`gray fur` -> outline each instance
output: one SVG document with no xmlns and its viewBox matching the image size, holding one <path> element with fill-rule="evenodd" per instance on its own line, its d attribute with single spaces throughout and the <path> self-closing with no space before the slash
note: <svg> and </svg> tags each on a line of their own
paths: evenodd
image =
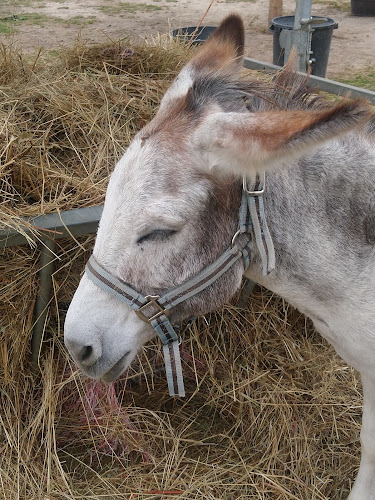
<svg viewBox="0 0 375 500">
<path fill-rule="evenodd" d="M 162 102 L 160 110 L 153 121 L 140 132 L 116 167 L 110 182 L 94 252 L 97 261 L 112 274 L 124 280 L 143 294 L 163 295 L 165 291 L 181 283 L 211 263 L 228 247 L 237 228 L 241 189 L 238 173 L 269 167 L 266 176 L 265 210 L 276 253 L 276 268 L 269 276 L 263 276 L 257 250 L 245 275 L 282 296 L 313 320 L 315 326 L 345 360 L 361 371 L 365 400 L 362 434 L 362 457 L 360 470 L 349 500 L 375 500 L 375 140 L 375 119 L 371 118 L 363 125 L 369 109 L 358 101 L 333 107 L 332 103 L 316 98 L 306 90 L 306 79 L 299 77 L 288 68 L 269 83 L 230 79 L 217 70 L 206 73 L 198 54 L 198 65 L 190 64 L 181 73 Z M 135 313 L 96 287 L 84 275 L 68 312 L 65 325 L 65 341 L 76 362 L 90 376 L 111 381 L 127 367 L 143 343 L 153 336 L 154 330 L 136 317 Z M 241 284 L 243 265 L 239 262 L 209 288 L 173 309 L 172 322 L 217 308 L 232 296 Z M 275 129 L 278 135 L 275 142 L 267 127 L 280 110 L 302 110 L 297 119 Z M 233 16 L 218 31 L 218 41 L 242 40 L 225 30 L 242 27 L 239 17 Z M 210 170 L 212 158 L 221 171 Z M 150 234 L 165 234 L 172 235 L 154 239 Z M 233 58 L 238 56 L 239 46 L 233 46 Z M 303 120 L 314 111 L 315 121 Z M 283 142 L 283 129 L 291 132 Z M 241 129 L 232 126 L 234 120 L 240 124 Z M 90 346 L 90 357 L 84 356 Z"/>
</svg>

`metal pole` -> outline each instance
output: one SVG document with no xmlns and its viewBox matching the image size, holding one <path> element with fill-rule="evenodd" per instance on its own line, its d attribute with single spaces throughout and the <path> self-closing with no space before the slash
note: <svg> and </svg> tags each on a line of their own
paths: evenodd
<svg viewBox="0 0 375 500">
<path fill-rule="evenodd" d="M 238 307 L 243 308 L 245 308 L 248 304 L 249 299 L 255 287 L 256 283 L 251 280 L 247 278 L 245 278 L 244 284 L 240 297 L 238 301 Z"/>
<path fill-rule="evenodd" d="M 302 72 L 306 72 L 310 58 L 312 29 L 311 26 L 311 16 L 312 0 L 296 0 L 296 7 L 294 19 L 294 25 L 293 30 L 282 30 L 280 34 L 280 46 L 284 47 L 285 53 L 284 60 L 285 64 L 289 58 L 292 48 L 297 52 L 298 70 Z"/>
<path fill-rule="evenodd" d="M 301 29 L 304 20 L 309 20 L 311 16 L 312 0 L 296 0 L 296 7 L 294 19 L 294 30 L 298 30 Z"/>
<path fill-rule="evenodd" d="M 54 267 L 53 263 L 55 259 L 55 241 L 52 239 L 43 238 L 40 258 L 38 275 L 39 279 L 39 291 L 35 305 L 34 316 L 36 319 L 33 329 L 31 344 L 32 358 L 32 364 L 35 371 L 38 367 L 39 356 L 48 310 L 48 306 L 51 298 L 52 282 L 52 275 Z"/>
</svg>

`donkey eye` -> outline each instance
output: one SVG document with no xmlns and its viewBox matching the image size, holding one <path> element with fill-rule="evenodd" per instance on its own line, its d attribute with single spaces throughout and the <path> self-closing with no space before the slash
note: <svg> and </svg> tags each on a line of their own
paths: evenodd
<svg viewBox="0 0 375 500">
<path fill-rule="evenodd" d="M 141 237 L 137 240 L 137 244 L 141 244 L 147 241 L 161 241 L 166 240 L 178 231 L 171 229 L 156 229 L 158 230 L 154 230 L 147 234 Z"/>
</svg>

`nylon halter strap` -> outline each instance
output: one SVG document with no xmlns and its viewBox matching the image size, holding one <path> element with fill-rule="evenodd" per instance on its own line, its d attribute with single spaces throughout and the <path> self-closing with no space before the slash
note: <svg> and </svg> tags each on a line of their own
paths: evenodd
<svg viewBox="0 0 375 500">
<path fill-rule="evenodd" d="M 152 326 L 162 342 L 169 392 L 171 396 L 185 396 L 179 347 L 181 339 L 168 319 L 168 315 L 172 308 L 197 294 L 211 285 L 239 260 L 243 258 L 245 270 L 248 267 L 253 248 L 251 232 L 253 231 L 262 261 L 263 271 L 266 275 L 272 270 L 275 262 L 273 246 L 264 215 L 263 201 L 264 183 L 258 176 L 250 185 L 244 179 L 242 199 L 239 216 L 239 228 L 233 238 L 230 246 L 210 265 L 180 285 L 166 292 L 163 296 L 143 295 L 123 281 L 106 271 L 96 260 L 94 256 L 90 257 L 85 269 L 86 275 L 92 282 L 105 291 L 131 307 L 140 318 Z M 248 234 L 248 238 L 240 244 L 238 238 L 240 234 Z"/>
<path fill-rule="evenodd" d="M 247 203 L 252 223 L 256 244 L 261 258 L 263 275 L 269 275 L 275 267 L 275 252 L 273 243 L 266 220 L 264 210 L 264 203 L 263 196 L 265 188 L 265 175 L 264 171 L 262 175 L 257 174 L 252 178 L 243 177 L 243 192 L 247 199 Z"/>
</svg>

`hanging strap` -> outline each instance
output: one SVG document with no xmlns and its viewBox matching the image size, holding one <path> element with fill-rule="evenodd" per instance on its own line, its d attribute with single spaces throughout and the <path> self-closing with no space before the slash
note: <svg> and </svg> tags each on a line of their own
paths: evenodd
<svg viewBox="0 0 375 500">
<path fill-rule="evenodd" d="M 275 267 L 275 252 L 273 243 L 266 220 L 264 210 L 264 202 L 263 197 L 265 185 L 265 174 L 257 174 L 252 178 L 243 178 L 243 190 L 246 195 L 254 233 L 256 244 L 261 258 L 263 275 L 269 275 Z"/>
<path fill-rule="evenodd" d="M 155 330 L 162 342 L 163 346 L 164 361 L 169 392 L 170 396 L 177 396 L 184 397 L 185 393 L 180 354 L 180 346 L 181 342 L 169 320 L 163 313 L 161 316 L 151 321 L 151 324 Z"/>
</svg>

